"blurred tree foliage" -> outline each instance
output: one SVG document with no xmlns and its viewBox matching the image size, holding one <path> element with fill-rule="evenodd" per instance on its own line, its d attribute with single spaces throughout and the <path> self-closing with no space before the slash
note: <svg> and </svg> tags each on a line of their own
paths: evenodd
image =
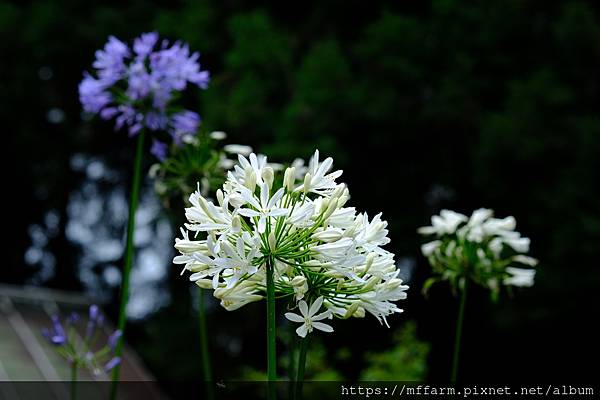
<svg viewBox="0 0 600 400">
<path fill-rule="evenodd" d="M 394 333 L 394 339 L 392 347 L 379 353 L 366 353 L 366 367 L 362 372 L 360 376 L 360 380 L 373 381 L 424 381 L 427 377 L 427 358 L 429 353 L 430 347 L 428 343 L 420 341 L 416 336 L 416 325 L 414 321 L 410 321 Z"/>
<path fill-rule="evenodd" d="M 64 217 L 69 190 L 76 184 L 68 159 L 76 151 L 110 155 L 113 163 L 128 171 L 132 145 L 124 134 L 113 134 L 108 124 L 81 122 L 76 86 L 97 50 L 111 33 L 126 40 L 153 28 L 171 38 L 180 38 L 202 52 L 202 62 L 213 74 L 211 87 L 189 103 L 200 110 L 207 128 L 227 131 L 232 141 L 250 145 L 282 162 L 309 155 L 315 147 L 335 158 L 352 190 L 354 206 L 372 213 L 381 209 L 390 223 L 392 250 L 400 256 L 417 257 L 419 240 L 414 231 L 442 206 L 468 212 L 481 206 L 494 208 L 500 216 L 515 215 L 522 233 L 532 238 L 533 255 L 541 260 L 536 286 L 493 307 L 475 292 L 467 312 L 464 371 L 472 377 L 586 378 L 594 375 L 585 363 L 599 334 L 587 309 L 598 302 L 598 244 L 600 239 L 599 178 L 600 132 L 600 29 L 598 4 L 584 1 L 547 2 L 538 0 L 407 2 L 330 1 L 311 4 L 267 1 L 258 6 L 242 1 L 117 1 L 43 0 L 12 2 L 0 0 L 0 94 L 0 112 L 11 168 L 5 186 L 11 212 L 20 218 L 8 242 L 8 281 L 21 282 L 29 272 L 22 268 L 23 253 L 29 242 L 26 225 L 39 220 L 45 208 L 55 208 Z M 417 294 L 428 269 L 419 257 L 408 300 L 402 306 L 408 314 L 391 319 L 393 325 L 408 317 L 418 319 L 420 336 L 432 342 L 430 377 L 447 380 L 455 305 L 441 289 L 426 302 Z M 352 343 L 352 357 L 366 349 L 378 351 L 388 347 L 393 334 L 371 321 L 339 322 L 333 344 Z M 189 378 L 198 372 L 191 368 L 176 371 L 162 368 L 177 344 L 177 339 L 141 350 L 161 379 Z M 75 256 L 63 234 L 52 242 L 59 267 L 52 286 L 76 288 L 78 284 L 69 266 Z M 163 313 L 144 331 L 146 345 L 170 318 Z M 254 355 L 247 339 L 241 352 L 221 359 L 218 376 L 239 356 Z M 359 376 L 360 357 L 343 364 L 350 376 Z M 48 119 L 50 109 L 59 109 L 65 116 L 59 121 Z M 243 318 L 244 311 L 214 319 Z M 257 342 L 262 343 L 261 324 L 255 324 Z M 366 340 L 355 340 L 357 329 Z M 542 362 L 551 354 L 553 364 Z"/>
</svg>

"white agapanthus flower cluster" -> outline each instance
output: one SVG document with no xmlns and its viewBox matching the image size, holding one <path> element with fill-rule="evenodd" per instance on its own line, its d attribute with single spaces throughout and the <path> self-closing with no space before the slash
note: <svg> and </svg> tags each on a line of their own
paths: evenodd
<svg viewBox="0 0 600 400">
<path fill-rule="evenodd" d="M 534 282 L 535 269 L 517 267 L 513 265 L 533 267 L 537 265 L 537 260 L 524 254 L 529 251 L 530 239 L 522 236 L 516 230 L 516 219 L 511 216 L 501 219 L 493 218 L 493 210 L 481 208 L 473 212 L 470 218 L 454 211 L 444 210 L 431 218 L 432 225 L 417 229 L 419 233 L 427 236 L 435 235 L 436 239 L 423 245 L 421 251 L 428 259 L 436 276 L 426 282 L 425 289 L 437 281 L 448 280 L 455 287 L 462 284 L 461 280 L 468 278 L 485 287 L 491 289 L 493 293 L 497 294 L 501 285 L 512 286 L 532 286 Z"/>
<path fill-rule="evenodd" d="M 368 312 L 387 325 L 387 316 L 403 311 L 395 303 L 406 297 L 407 287 L 398 276 L 393 254 L 381 248 L 389 242 L 387 224 L 379 214 L 370 219 L 366 213 L 357 213 L 354 207 L 345 207 L 350 195 L 345 184 L 336 182 L 343 171 L 330 172 L 333 162 L 330 157 L 320 162 L 317 150 L 306 168 L 300 161 L 286 169 L 282 176 L 269 165 L 265 156 L 250 154 L 248 158 L 240 154 L 238 164 L 229 172 L 226 183 L 216 193 L 216 203 L 206 199 L 197 191 L 190 195 L 191 207 L 186 209 L 187 224 L 174 245 L 181 254 L 173 260 L 192 273 L 190 279 L 203 288 L 211 288 L 223 307 L 230 311 L 266 297 L 266 266 L 272 267 L 277 298 L 286 297 L 291 300 L 293 309 L 297 305 L 302 315 L 287 313 L 286 317 L 292 321 L 303 323 L 296 332 L 303 337 L 315 328 L 326 332 L 333 331 L 330 326 L 318 321 L 327 318 L 363 317 Z"/>
</svg>

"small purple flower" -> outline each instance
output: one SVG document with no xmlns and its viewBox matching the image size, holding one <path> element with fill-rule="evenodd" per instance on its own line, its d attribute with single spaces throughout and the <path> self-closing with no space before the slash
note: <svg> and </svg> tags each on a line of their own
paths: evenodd
<svg viewBox="0 0 600 400">
<path fill-rule="evenodd" d="M 164 113 L 153 112 L 149 112 L 146 116 L 145 123 L 151 130 L 162 130 L 166 129 L 169 119 Z"/>
<path fill-rule="evenodd" d="M 129 74 L 128 87 L 126 94 L 131 100 L 139 100 L 148 97 L 152 90 L 152 82 L 151 77 L 147 70 L 143 60 L 137 60 L 132 62 L 129 68 Z"/>
<path fill-rule="evenodd" d="M 158 34 L 155 32 L 148 33 L 143 33 L 140 37 L 135 39 L 133 48 L 138 58 L 144 58 L 149 55 L 152 51 L 158 40 Z"/>
<path fill-rule="evenodd" d="M 91 305 L 89 308 L 89 316 L 86 328 L 86 338 L 90 338 L 93 337 L 97 327 L 102 325 L 104 319 L 103 315 L 99 311 L 98 305 Z"/>
<path fill-rule="evenodd" d="M 194 112 L 185 110 L 181 111 L 171 103 L 177 98 L 176 94 L 186 89 L 189 84 L 206 90 L 210 78 L 209 73 L 201 69 L 199 61 L 200 53 L 190 51 L 188 45 L 177 41 L 171 44 L 166 40 L 159 41 L 157 32 L 143 33 L 133 41 L 133 51 L 124 43 L 111 35 L 103 49 L 96 51 L 96 59 L 92 65 L 96 70 L 96 76 L 84 72 L 84 78 L 79 86 L 79 95 L 84 111 L 99 114 L 103 120 L 115 119 L 115 129 L 126 127 L 130 136 L 135 136 L 143 127 L 153 131 L 163 130 L 171 134 L 176 144 L 181 145 L 183 136 L 196 134 L 200 123 L 200 117 Z M 155 147 L 156 154 L 164 155 L 163 148 Z"/>
<path fill-rule="evenodd" d="M 125 44 L 113 36 L 110 36 L 108 41 L 103 50 L 98 50 L 96 53 L 96 59 L 92 65 L 98 70 L 98 75 L 100 79 L 110 84 L 122 79 L 126 72 L 125 58 L 130 57 L 130 51 L 126 44 Z"/>
<path fill-rule="evenodd" d="M 189 135 L 194 135 L 197 130 L 199 125 L 201 121 L 200 117 L 196 112 L 185 110 L 173 115 L 171 121 L 170 132 L 176 144 L 180 145 L 184 136 Z"/>
<path fill-rule="evenodd" d="M 97 320 L 99 314 L 99 310 L 98 306 L 94 304 L 89 307 L 89 320 L 92 321 L 96 321 L 96 318 Z"/>
<path fill-rule="evenodd" d="M 108 361 L 104 367 L 105 372 L 108 372 L 120 364 L 121 360 L 121 358 L 117 356 L 114 357 Z"/>
<path fill-rule="evenodd" d="M 122 335 L 122 332 L 119 330 L 117 330 L 109 336 L 108 341 L 108 346 L 114 351 L 117 344 Z"/>
<path fill-rule="evenodd" d="M 80 99 L 85 112 L 96 113 L 101 112 L 112 100 L 111 94 L 106 91 L 106 85 L 100 81 L 85 73 L 84 78 L 79 85 L 79 91 Z"/>
<path fill-rule="evenodd" d="M 156 158 L 162 162 L 163 161 L 167 158 L 168 154 L 168 145 L 157 140 L 153 140 L 152 145 L 150 151 Z"/>
<path fill-rule="evenodd" d="M 63 345 L 67 340 L 67 336 L 61 323 L 58 315 L 54 315 L 51 317 L 52 321 L 52 328 L 50 329 L 46 328 L 42 329 L 42 334 L 50 343 L 54 345 L 59 346 Z"/>
</svg>

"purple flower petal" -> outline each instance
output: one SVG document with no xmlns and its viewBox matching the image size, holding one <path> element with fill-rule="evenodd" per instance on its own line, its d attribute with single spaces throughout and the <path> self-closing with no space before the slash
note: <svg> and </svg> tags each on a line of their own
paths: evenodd
<svg viewBox="0 0 600 400">
<path fill-rule="evenodd" d="M 155 32 L 148 33 L 143 33 L 140 37 L 135 39 L 133 48 L 138 58 L 143 58 L 149 55 L 156 44 L 158 40 L 158 34 Z"/>
<path fill-rule="evenodd" d="M 117 330 L 109 336 L 108 341 L 108 346 L 114 351 L 115 348 L 120 338 L 121 338 L 122 334 L 120 330 Z"/>
<path fill-rule="evenodd" d="M 55 345 L 62 345 L 66 342 L 67 338 L 66 334 L 63 328 L 58 315 L 54 315 L 51 317 L 52 321 L 52 328 L 50 329 L 46 328 L 42 329 L 42 336 L 52 344 Z"/>
<path fill-rule="evenodd" d="M 91 321 L 95 321 L 97 318 L 99 314 L 99 310 L 98 306 L 94 304 L 89 307 L 89 320 Z"/>
<path fill-rule="evenodd" d="M 150 151 L 154 156 L 162 162 L 167 158 L 168 154 L 168 145 L 157 140 L 153 140 L 153 142 Z"/>
<path fill-rule="evenodd" d="M 104 370 L 107 372 L 111 370 L 115 367 L 120 364 L 121 360 L 121 358 L 119 357 L 113 357 L 112 359 L 108 361 L 106 365 L 104 366 Z"/>
<path fill-rule="evenodd" d="M 182 142 L 182 138 L 187 135 L 194 135 L 196 134 L 201 121 L 200 117 L 197 113 L 187 110 L 183 111 L 173 115 L 171 119 L 169 131 L 174 140 L 176 144 L 180 145 Z"/>
</svg>

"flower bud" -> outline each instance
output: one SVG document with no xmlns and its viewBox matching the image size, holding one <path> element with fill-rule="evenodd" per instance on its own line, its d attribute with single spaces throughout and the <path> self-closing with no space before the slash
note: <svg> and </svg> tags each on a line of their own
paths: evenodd
<svg viewBox="0 0 600 400">
<path fill-rule="evenodd" d="M 345 319 L 349 318 L 358 310 L 359 306 L 359 302 L 357 301 L 355 302 L 353 302 L 347 309 L 345 314 L 343 318 Z"/>
<path fill-rule="evenodd" d="M 319 215 L 325 213 L 329 205 L 331 199 L 324 197 L 316 200 L 320 200 L 320 202 L 318 204 L 318 209 L 316 214 Z"/>
<path fill-rule="evenodd" d="M 205 264 L 197 262 L 197 263 L 192 264 L 187 267 L 188 270 L 194 273 L 200 272 L 205 270 L 209 268 L 209 266 Z M 190 279 L 192 279 L 193 275 L 192 276 L 191 274 Z"/>
<path fill-rule="evenodd" d="M 372 277 L 368 279 L 366 285 L 361 288 L 365 291 L 371 290 L 372 289 L 380 282 L 381 278 L 373 276 L 374 277 Z"/>
<path fill-rule="evenodd" d="M 295 276 L 290 282 L 290 285 L 295 287 L 299 287 L 303 286 L 306 282 L 306 278 L 302 275 L 297 275 L 299 276 Z"/>
<path fill-rule="evenodd" d="M 254 192 L 256 188 L 256 182 L 257 184 L 256 175 L 254 171 L 254 170 L 248 168 L 245 172 L 244 185 L 252 192 Z"/>
<path fill-rule="evenodd" d="M 403 282 L 401 279 L 397 278 L 393 278 L 385 282 L 385 289 L 390 290 L 396 289 L 397 288 L 401 286 Z"/>
<path fill-rule="evenodd" d="M 218 299 L 222 299 L 228 295 L 232 292 L 233 292 L 234 288 L 231 288 L 219 287 L 215 289 L 213 293 L 213 296 Z"/>
<path fill-rule="evenodd" d="M 346 185 L 342 183 L 342 184 L 337 185 L 333 192 L 331 196 L 332 199 L 336 199 L 340 197 L 344 192 L 345 186 Z"/>
<path fill-rule="evenodd" d="M 336 199 L 332 199 L 329 203 L 329 204 L 323 218 L 325 219 L 329 218 L 338 207 L 337 201 Z"/>
<path fill-rule="evenodd" d="M 200 196 L 198 196 L 200 206 L 207 216 L 214 219 L 214 216 L 210 210 L 208 206 L 208 203 L 204 197 Z"/>
<path fill-rule="evenodd" d="M 270 232 L 268 236 L 268 242 L 271 252 L 274 252 L 276 248 L 276 238 L 273 232 Z"/>
<path fill-rule="evenodd" d="M 348 190 L 347 186 L 344 185 L 344 189 L 338 200 L 338 205 L 340 208 L 344 206 L 350 198 L 349 190 Z"/>
<path fill-rule="evenodd" d="M 205 242 L 199 241 L 195 241 L 176 239 L 176 242 L 174 246 L 179 251 L 184 254 L 196 252 L 203 252 L 207 250 L 207 246 Z"/>
<path fill-rule="evenodd" d="M 309 260 L 303 263 L 303 266 L 310 267 L 321 267 L 323 262 L 319 260 L 313 259 L 311 260 Z"/>
<path fill-rule="evenodd" d="M 196 281 L 195 280 L 195 284 L 201 288 L 204 289 L 213 289 L 212 284 L 212 280 L 210 279 L 200 279 Z"/>
<path fill-rule="evenodd" d="M 310 173 L 306 173 L 304 181 L 303 190 L 305 194 L 309 192 L 311 185 L 311 183 L 312 177 Z"/>
<path fill-rule="evenodd" d="M 366 314 L 365 311 L 366 310 L 362 307 L 360 307 L 354 312 L 353 317 L 358 318 L 364 318 Z"/>
<path fill-rule="evenodd" d="M 295 167 L 291 167 L 287 168 L 284 174 L 284 180 L 283 184 L 287 191 L 290 192 L 294 190 L 295 172 Z"/>
<path fill-rule="evenodd" d="M 263 169 L 262 173 L 262 177 L 264 181 L 271 190 L 273 184 L 274 178 L 274 171 L 272 167 L 268 166 Z"/>
<path fill-rule="evenodd" d="M 366 261 L 366 265 L 364 273 L 366 274 L 369 271 L 373 264 L 374 259 L 376 258 L 376 254 L 372 252 L 367 255 Z"/>
<path fill-rule="evenodd" d="M 327 243 L 333 242 L 338 240 L 342 237 L 343 231 L 339 229 L 332 228 L 332 229 L 323 230 L 312 235 L 313 238 L 324 242 Z"/>
<path fill-rule="evenodd" d="M 219 205 L 222 206 L 223 206 L 224 197 L 223 193 L 221 189 L 218 189 L 216 192 L 216 197 Z"/>
<path fill-rule="evenodd" d="M 241 221 L 239 215 L 235 215 L 232 219 L 232 232 L 236 233 L 240 231 L 241 229 Z"/>
</svg>

